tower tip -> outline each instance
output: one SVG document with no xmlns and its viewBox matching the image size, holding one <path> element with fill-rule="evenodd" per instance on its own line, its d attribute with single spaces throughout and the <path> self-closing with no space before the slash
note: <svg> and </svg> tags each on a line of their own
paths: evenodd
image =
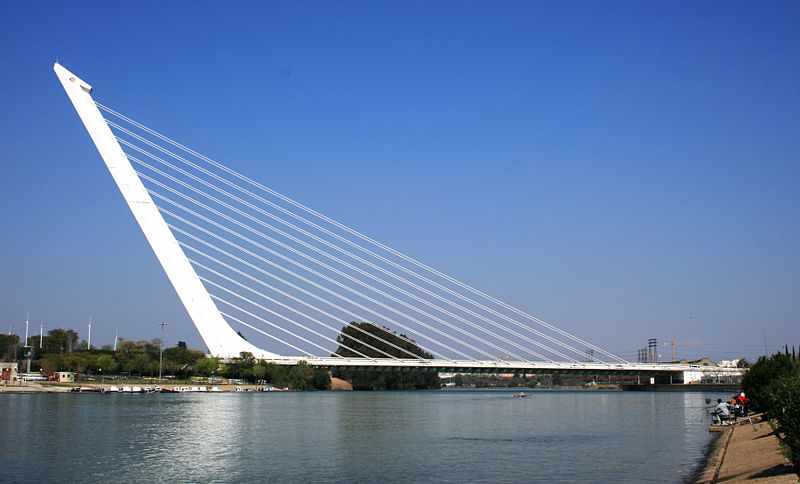
<svg viewBox="0 0 800 484">
<path fill-rule="evenodd" d="M 92 87 L 87 83 L 61 65 L 57 60 L 54 64 L 53 68 L 56 74 L 59 78 L 66 89 L 68 84 L 75 83 L 82 88 L 85 92 L 90 93 L 92 92 Z"/>
</svg>

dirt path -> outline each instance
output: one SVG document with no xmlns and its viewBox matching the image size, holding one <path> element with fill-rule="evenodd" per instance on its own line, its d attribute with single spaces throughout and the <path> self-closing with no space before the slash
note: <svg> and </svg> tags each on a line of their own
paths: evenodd
<svg viewBox="0 0 800 484">
<path fill-rule="evenodd" d="M 698 483 L 719 482 L 736 482 L 743 481 L 777 483 L 798 483 L 798 475 L 794 473 L 791 466 L 781 453 L 778 440 L 768 423 L 764 422 L 750 425 L 733 426 L 720 437 L 717 443 L 715 451 L 709 460 L 709 465 Z M 713 475 L 717 474 L 715 481 Z"/>
</svg>

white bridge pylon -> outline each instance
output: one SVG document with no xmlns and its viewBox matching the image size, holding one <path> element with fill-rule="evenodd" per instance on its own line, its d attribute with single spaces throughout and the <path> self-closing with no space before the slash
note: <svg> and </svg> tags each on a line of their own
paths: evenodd
<svg viewBox="0 0 800 484">
<path fill-rule="evenodd" d="M 92 99 L 92 87 L 57 63 L 53 68 L 156 256 L 210 352 L 221 357 L 237 356 L 244 351 L 277 362 L 313 361 L 319 365 L 394 366 L 472 368 L 616 368 L 636 366 L 607 351 L 478 290 L 350 228 Z M 409 351 L 412 344 L 427 352 Z"/>
</svg>

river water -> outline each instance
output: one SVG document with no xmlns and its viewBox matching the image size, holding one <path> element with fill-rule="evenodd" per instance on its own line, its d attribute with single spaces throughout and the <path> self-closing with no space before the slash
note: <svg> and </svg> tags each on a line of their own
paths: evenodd
<svg viewBox="0 0 800 484">
<path fill-rule="evenodd" d="M 704 450 L 711 440 L 704 400 L 714 394 L 599 391 L 535 391 L 533 398 L 512 398 L 513 391 L 442 390 L 415 392 L 320 392 L 114 395 L 82 394 L 0 394 L 0 466 L 3 482 L 67 481 L 176 482 L 460 482 L 682 482 L 689 478 L 702 459 Z"/>
</svg>

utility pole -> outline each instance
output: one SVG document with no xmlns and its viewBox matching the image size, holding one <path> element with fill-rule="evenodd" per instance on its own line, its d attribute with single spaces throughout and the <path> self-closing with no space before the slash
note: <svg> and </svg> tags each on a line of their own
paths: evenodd
<svg viewBox="0 0 800 484">
<path fill-rule="evenodd" d="M 654 337 L 648 340 L 648 362 L 653 363 L 658 363 L 658 358 L 657 341 Z"/>
<path fill-rule="evenodd" d="M 91 334 L 92 320 L 92 316 L 90 313 L 90 316 L 88 326 L 88 333 L 87 346 L 87 350 L 91 350 Z"/>
<path fill-rule="evenodd" d="M 113 349 L 116 353 L 117 347 L 118 339 L 118 328 L 116 328 L 115 331 L 114 344 Z"/>
<path fill-rule="evenodd" d="M 30 373 L 31 362 L 32 356 L 31 352 L 32 350 L 28 343 L 29 321 L 29 311 L 26 315 L 26 320 L 25 339 L 23 347 L 25 352 L 26 366 L 26 372 Z"/>
<path fill-rule="evenodd" d="M 44 348 L 43 347 L 43 317 L 42 317 L 40 325 L 40 349 Z"/>
<path fill-rule="evenodd" d="M 162 379 L 163 356 L 164 338 L 164 330 L 167 323 L 160 323 L 161 329 L 160 349 L 159 368 L 159 383 L 161 383 Z"/>
</svg>

